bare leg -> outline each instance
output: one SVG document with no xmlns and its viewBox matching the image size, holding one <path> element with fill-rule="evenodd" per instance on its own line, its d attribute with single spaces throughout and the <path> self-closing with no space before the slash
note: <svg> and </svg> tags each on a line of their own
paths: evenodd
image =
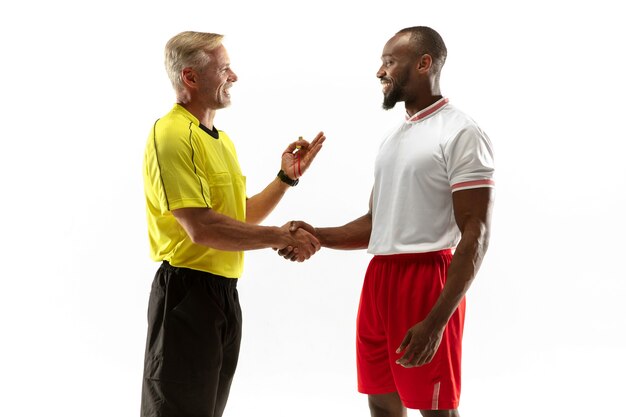
<svg viewBox="0 0 626 417">
<path fill-rule="evenodd" d="M 407 410 L 403 405 L 396 391 L 392 393 L 386 394 L 368 395 L 368 401 L 371 414 L 371 417 L 407 417 Z"/>
<path fill-rule="evenodd" d="M 457 409 L 453 409 L 455 410 L 420 410 L 421 413 L 423 417 L 460 417 L 460 416 Z"/>
</svg>

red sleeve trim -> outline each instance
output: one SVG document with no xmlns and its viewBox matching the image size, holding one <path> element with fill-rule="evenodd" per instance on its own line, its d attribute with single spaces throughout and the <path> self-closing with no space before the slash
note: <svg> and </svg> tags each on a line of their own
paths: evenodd
<svg viewBox="0 0 626 417">
<path fill-rule="evenodd" d="M 456 190 L 463 188 L 472 188 L 487 187 L 491 187 L 495 186 L 495 181 L 494 181 L 490 179 L 483 179 L 485 180 L 480 180 L 470 181 L 458 183 L 455 184 L 451 187 L 453 191 Z"/>
</svg>

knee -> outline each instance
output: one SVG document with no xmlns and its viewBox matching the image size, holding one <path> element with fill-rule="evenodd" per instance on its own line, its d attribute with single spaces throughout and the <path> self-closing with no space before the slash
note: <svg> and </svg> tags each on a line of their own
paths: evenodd
<svg viewBox="0 0 626 417">
<path fill-rule="evenodd" d="M 396 392 L 391 394 L 373 395 L 368 395 L 368 401 L 370 412 L 372 417 L 406 417 L 406 410 L 402 404 Z"/>
</svg>

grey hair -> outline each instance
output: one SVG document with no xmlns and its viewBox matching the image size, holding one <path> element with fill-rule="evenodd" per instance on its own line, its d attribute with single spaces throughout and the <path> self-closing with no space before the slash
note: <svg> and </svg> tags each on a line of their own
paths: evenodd
<svg viewBox="0 0 626 417">
<path fill-rule="evenodd" d="M 176 92 L 180 92 L 184 86 L 182 78 L 182 69 L 190 67 L 201 70 L 209 63 L 210 59 L 209 52 L 220 46 L 224 36 L 219 34 L 188 31 L 177 34 L 167 42 L 165 49 L 165 67 L 173 87 Z"/>
</svg>

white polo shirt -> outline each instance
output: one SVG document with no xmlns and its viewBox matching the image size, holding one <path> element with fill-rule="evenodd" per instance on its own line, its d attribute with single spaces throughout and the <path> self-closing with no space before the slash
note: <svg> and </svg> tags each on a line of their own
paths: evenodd
<svg viewBox="0 0 626 417">
<path fill-rule="evenodd" d="M 450 104 L 447 98 L 443 98 L 432 105 L 409 117 L 382 142 L 375 163 L 375 178 L 372 207 L 373 223 L 368 252 L 377 255 L 429 252 L 456 247 L 460 239 L 460 232 L 454 218 L 452 199 L 452 193 L 459 190 L 483 187 L 493 187 L 494 162 L 492 145 L 488 137 L 471 118 Z"/>
</svg>

